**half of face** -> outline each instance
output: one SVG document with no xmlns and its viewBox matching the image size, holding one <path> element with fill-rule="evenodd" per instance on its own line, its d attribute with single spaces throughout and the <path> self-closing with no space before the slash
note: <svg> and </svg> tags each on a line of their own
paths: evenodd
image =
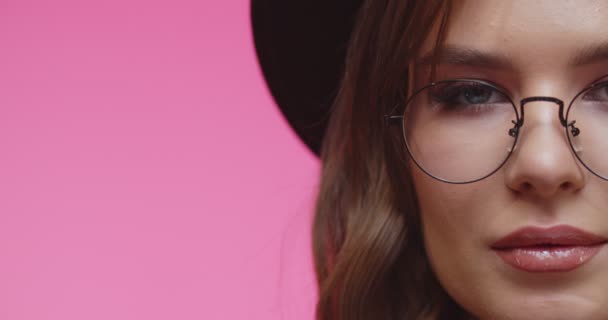
<svg viewBox="0 0 608 320">
<path fill-rule="evenodd" d="M 481 80 L 501 89 L 495 92 L 471 82 L 424 92 L 410 111 L 411 121 L 405 129 L 414 150 L 429 171 L 460 180 L 486 170 L 506 154 L 511 155 L 500 169 L 486 178 L 470 184 L 450 184 L 437 180 L 413 165 L 412 173 L 420 207 L 425 245 L 434 273 L 449 295 L 473 315 L 482 319 L 608 319 L 608 249 L 605 244 L 608 238 L 608 182 L 594 175 L 585 165 L 589 163 L 600 172 L 608 159 L 608 140 L 603 130 L 608 130 L 608 90 L 601 86 L 583 96 L 576 96 L 581 90 L 605 78 L 608 73 L 608 1 L 526 0 L 468 0 L 457 2 L 451 17 L 444 44 L 446 55 L 440 57 L 435 80 L 466 79 Z M 561 123 L 557 104 L 547 101 L 534 101 L 524 105 L 525 121 L 518 134 L 516 145 L 508 134 L 521 100 L 531 96 L 553 97 L 564 102 L 567 108 L 572 101 L 578 101 L 568 119 L 575 120 L 580 132 L 575 136 Z M 428 86 L 427 65 L 416 63 L 414 90 Z M 423 56 L 431 50 L 435 39 L 430 36 L 419 56 Z M 516 111 L 509 110 L 512 101 Z"/>
</svg>

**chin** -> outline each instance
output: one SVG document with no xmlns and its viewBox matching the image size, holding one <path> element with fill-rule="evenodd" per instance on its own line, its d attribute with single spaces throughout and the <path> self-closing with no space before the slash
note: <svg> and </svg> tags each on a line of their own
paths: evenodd
<svg viewBox="0 0 608 320">
<path fill-rule="evenodd" d="M 559 297 L 548 297 L 545 295 L 542 297 L 530 297 L 522 296 L 511 300 L 507 295 L 496 304 L 485 305 L 471 305 L 470 313 L 474 315 L 475 319 L 486 320 L 542 320 L 546 319 L 555 320 L 604 320 L 608 319 L 608 309 L 605 304 L 587 300 L 576 296 L 566 295 Z"/>
</svg>

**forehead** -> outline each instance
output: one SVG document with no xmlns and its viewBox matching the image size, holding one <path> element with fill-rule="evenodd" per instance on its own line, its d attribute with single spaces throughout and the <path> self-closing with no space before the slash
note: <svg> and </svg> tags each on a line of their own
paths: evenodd
<svg viewBox="0 0 608 320">
<path fill-rule="evenodd" d="M 464 0 L 455 2 L 445 37 L 445 46 L 467 48 L 498 54 L 506 57 L 519 67 L 562 64 L 571 60 L 573 54 L 586 48 L 596 46 L 600 43 L 608 43 L 608 0 L 509 0 Z M 425 42 L 422 52 L 429 52 L 434 42 L 431 38 Z"/>
<path fill-rule="evenodd" d="M 511 0 L 507 1 L 499 0 L 454 0 L 453 13 L 454 28 L 462 27 L 469 28 L 476 26 L 497 30 L 504 27 L 515 28 L 511 31 L 541 31 L 548 28 L 568 31 L 574 28 L 586 29 L 598 27 L 597 23 L 603 20 L 601 14 L 605 14 L 608 4 L 606 0 Z M 535 27 L 539 30 L 526 29 L 529 27 Z"/>
</svg>

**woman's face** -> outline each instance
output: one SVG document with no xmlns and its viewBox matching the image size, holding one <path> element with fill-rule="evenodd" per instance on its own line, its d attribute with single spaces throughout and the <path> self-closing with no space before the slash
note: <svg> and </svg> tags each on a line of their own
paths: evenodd
<svg viewBox="0 0 608 320">
<path fill-rule="evenodd" d="M 564 128 L 559 121 L 557 103 L 540 101 L 525 104 L 525 121 L 519 136 L 517 146 L 506 164 L 492 176 L 474 183 L 459 185 L 440 182 L 413 168 L 413 178 L 420 205 L 425 245 L 432 267 L 441 284 L 454 299 L 472 314 L 481 319 L 608 319 L 608 246 L 602 243 L 608 237 L 608 182 L 593 175 L 581 165 L 570 148 Z M 533 96 L 550 96 L 563 100 L 567 105 L 580 90 L 608 73 L 608 1 L 530 0 L 472 0 L 460 2 L 452 16 L 444 44 L 458 53 L 458 57 L 441 57 L 437 79 L 474 78 L 486 80 L 503 87 L 512 97 L 517 106 L 522 98 Z M 471 152 L 471 165 L 491 155 Z M 431 49 L 434 39 L 430 38 L 424 46 L 423 55 Z M 582 152 L 592 152 L 593 146 L 587 146 Z M 425 85 L 419 76 L 417 86 Z"/>
</svg>

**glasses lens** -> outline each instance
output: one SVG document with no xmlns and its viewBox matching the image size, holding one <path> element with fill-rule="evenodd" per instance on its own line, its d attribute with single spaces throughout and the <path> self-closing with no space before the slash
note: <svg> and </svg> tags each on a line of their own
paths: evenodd
<svg viewBox="0 0 608 320">
<path fill-rule="evenodd" d="M 493 173 L 505 162 L 516 142 L 516 137 L 510 135 L 509 130 L 514 127 L 513 121 L 517 120 L 516 110 L 510 98 L 494 87 L 479 81 L 458 80 L 439 82 L 420 91 L 411 98 L 405 109 L 404 120 L 404 134 L 407 148 L 413 159 L 420 168 L 428 174 L 445 182 L 462 183 L 476 181 Z"/>
<path fill-rule="evenodd" d="M 568 138 L 576 155 L 587 168 L 604 179 L 608 179 L 608 161 L 605 160 L 608 152 L 608 82 L 604 82 L 596 85 L 578 95 L 572 103 L 567 113 L 568 133 Z"/>
</svg>

